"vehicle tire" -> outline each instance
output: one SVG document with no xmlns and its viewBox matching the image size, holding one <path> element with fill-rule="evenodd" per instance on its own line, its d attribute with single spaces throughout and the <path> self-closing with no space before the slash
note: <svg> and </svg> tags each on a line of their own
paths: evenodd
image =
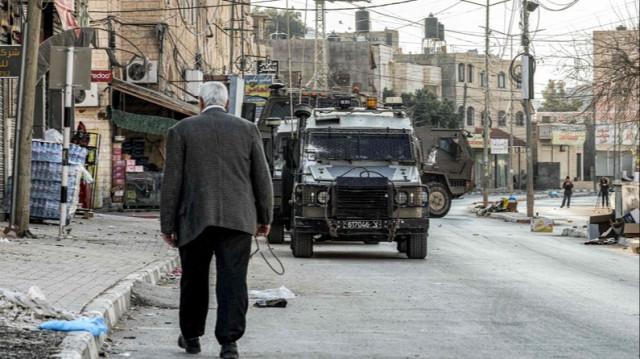
<svg viewBox="0 0 640 359">
<path fill-rule="evenodd" d="M 423 259 L 427 257 L 427 239 L 428 235 L 425 233 L 420 234 L 415 234 L 411 235 L 407 241 L 406 252 L 408 258 L 413 259 Z"/>
<path fill-rule="evenodd" d="M 283 224 L 277 223 L 279 224 L 273 224 L 269 233 L 268 238 L 270 244 L 280 244 L 284 243 L 284 228 Z"/>
<path fill-rule="evenodd" d="M 439 182 L 428 182 L 427 186 L 429 190 L 429 214 L 431 218 L 441 218 L 445 216 L 449 211 L 451 207 L 451 196 L 445 185 Z"/>
<path fill-rule="evenodd" d="M 407 246 L 408 240 L 397 241 L 397 248 L 398 252 L 402 253 L 406 253 L 407 251 Z"/>
<path fill-rule="evenodd" d="M 306 233 L 296 233 L 293 231 L 291 239 L 292 243 L 291 244 L 292 250 L 294 257 L 299 258 L 310 258 L 313 254 L 313 235 Z"/>
</svg>

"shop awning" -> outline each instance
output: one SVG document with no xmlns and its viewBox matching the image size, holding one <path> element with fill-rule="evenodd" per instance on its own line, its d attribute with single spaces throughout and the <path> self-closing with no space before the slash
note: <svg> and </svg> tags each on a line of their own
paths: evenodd
<svg viewBox="0 0 640 359">
<path fill-rule="evenodd" d="M 175 119 L 164 117 L 145 115 L 135 114 L 113 109 L 109 107 L 108 112 L 110 119 L 119 127 L 134 131 L 158 135 L 165 136 L 169 128 L 179 122 Z"/>
<path fill-rule="evenodd" d="M 115 78 L 114 78 L 111 83 L 113 89 L 146 101 L 189 116 L 193 116 L 200 113 L 198 106 L 174 98 L 148 88 L 131 83 Z"/>
<path fill-rule="evenodd" d="M 490 138 L 495 139 L 510 139 L 510 134 L 498 128 L 492 127 L 490 130 Z M 526 147 L 526 141 L 523 140 L 513 135 L 513 147 Z M 483 132 L 483 128 L 474 128 L 474 134 L 481 135 Z M 478 138 L 482 139 L 482 135 Z"/>
</svg>

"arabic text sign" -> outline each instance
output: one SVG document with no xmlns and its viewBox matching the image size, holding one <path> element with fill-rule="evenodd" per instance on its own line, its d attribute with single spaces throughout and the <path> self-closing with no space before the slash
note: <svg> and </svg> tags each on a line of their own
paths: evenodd
<svg viewBox="0 0 640 359">
<path fill-rule="evenodd" d="M 508 139 L 491 139 L 491 154 L 508 154 Z"/>
<path fill-rule="evenodd" d="M 257 72 L 260 74 L 277 74 L 279 69 L 279 62 L 276 60 L 258 60 L 257 63 Z"/>
<path fill-rule="evenodd" d="M 584 131 L 555 130 L 552 131 L 552 145 L 559 145 L 578 146 L 584 144 L 586 137 L 586 132 Z"/>
<path fill-rule="evenodd" d="M 21 65 L 21 52 L 22 50 L 20 45 L 0 45 L 0 78 L 12 78 L 19 77 L 20 73 Z"/>
<path fill-rule="evenodd" d="M 483 148 L 484 144 L 483 136 L 480 134 L 472 134 L 472 138 L 468 138 L 468 142 L 471 148 Z"/>
<path fill-rule="evenodd" d="M 265 98 L 269 96 L 270 91 L 269 87 L 273 82 L 273 75 L 269 74 L 262 75 L 245 75 L 245 96 L 248 97 L 256 96 Z"/>
<path fill-rule="evenodd" d="M 603 144 L 611 145 L 618 142 L 623 145 L 632 145 L 637 142 L 638 128 L 621 128 L 615 129 L 615 124 L 597 124 L 596 127 L 596 145 Z M 614 136 L 618 137 L 617 141 L 614 141 Z"/>
</svg>

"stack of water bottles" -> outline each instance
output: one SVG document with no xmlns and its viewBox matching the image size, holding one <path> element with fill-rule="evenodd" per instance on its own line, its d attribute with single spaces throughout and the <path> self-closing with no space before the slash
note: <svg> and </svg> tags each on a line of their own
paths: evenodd
<svg viewBox="0 0 640 359">
<path fill-rule="evenodd" d="M 32 163 L 30 213 L 31 217 L 47 219 L 57 219 L 60 215 L 60 201 L 62 178 L 62 144 L 39 140 L 33 140 L 32 145 Z M 84 166 L 85 160 L 88 152 L 85 148 L 71 144 L 69 151 L 69 169 L 67 199 L 67 203 L 71 205 L 79 180 L 79 172 L 80 166 Z"/>
</svg>

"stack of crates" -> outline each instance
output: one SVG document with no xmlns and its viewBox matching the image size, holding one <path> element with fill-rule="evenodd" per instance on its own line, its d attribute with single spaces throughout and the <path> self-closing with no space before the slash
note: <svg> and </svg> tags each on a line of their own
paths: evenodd
<svg viewBox="0 0 640 359">
<path fill-rule="evenodd" d="M 123 159 L 122 146 L 122 142 L 114 142 L 112 145 L 112 200 L 113 203 L 123 203 L 124 201 L 125 178 L 126 166 L 126 160 Z"/>
</svg>

